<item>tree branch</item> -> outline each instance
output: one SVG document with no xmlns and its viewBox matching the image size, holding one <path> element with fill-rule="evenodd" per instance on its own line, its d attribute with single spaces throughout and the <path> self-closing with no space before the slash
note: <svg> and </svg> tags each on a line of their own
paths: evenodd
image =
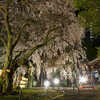
<svg viewBox="0 0 100 100">
<path fill-rule="evenodd" d="M 19 57 L 28 50 L 26 49 L 22 51 L 19 51 L 19 55 L 18 53 L 13 60 L 14 60 L 15 63 Z"/>
<path fill-rule="evenodd" d="M 28 24 L 25 24 L 17 35 L 12 47 L 14 49 L 18 42 L 20 38 L 21 34 L 23 30 Z"/>
<path fill-rule="evenodd" d="M 68 41 L 61 37 L 62 40 L 68 43 Z"/>
<path fill-rule="evenodd" d="M 8 36 L 9 37 L 7 38 L 12 38 L 12 34 L 11 30 L 8 19 L 8 14 L 6 12 L 4 15 L 5 24 Z M 10 39 L 8 39 L 8 40 L 9 40 Z"/>
<path fill-rule="evenodd" d="M 47 38 L 44 42 L 45 45 L 50 41 L 54 40 L 56 37 L 61 37 L 61 35 L 54 35 L 53 37 L 49 38 Z"/>
<path fill-rule="evenodd" d="M 7 0 L 5 6 L 5 12 L 7 13 L 8 8 L 10 4 L 11 4 L 13 0 Z"/>
<path fill-rule="evenodd" d="M 48 44 L 51 40 L 53 40 L 57 37 L 62 36 L 60 35 L 56 35 L 52 37 L 47 40 L 46 40 L 41 44 L 35 46 L 31 49 L 29 51 L 25 56 L 18 60 L 18 62 L 15 62 L 13 65 L 13 66 L 16 65 L 16 67 L 14 67 L 15 70 L 20 66 L 25 63 L 25 60 L 29 58 L 36 50 L 43 47 Z"/>
<path fill-rule="evenodd" d="M 32 54 L 33 53 L 39 48 L 43 47 L 44 45 L 44 43 L 34 46 L 32 49 L 30 49 L 28 53 L 18 61 L 18 66 L 22 65 L 23 63 L 24 65 L 25 60 L 29 58 Z"/>
<path fill-rule="evenodd" d="M 10 27 L 8 17 L 9 19 L 8 14 L 8 7 L 11 3 L 13 0 L 7 0 L 5 5 L 4 8 L 5 6 L 4 11 L 5 9 L 4 18 L 5 24 L 7 32 L 8 38 L 7 47 L 6 48 L 6 52 L 5 61 L 3 69 L 6 69 L 10 67 L 10 62 L 12 59 L 12 40 L 13 42 L 11 28 Z"/>
<path fill-rule="evenodd" d="M 4 14 L 5 14 L 5 12 L 3 8 L 4 7 L 0 7 L 0 11 Z"/>
<path fill-rule="evenodd" d="M 4 14 L 5 25 L 7 30 L 8 36 L 8 38 L 12 36 L 9 35 L 11 35 L 11 31 L 8 19 L 8 7 L 11 3 L 13 0 L 7 0 L 4 6 L 5 7 L 0 7 L 1 12 Z M 3 10 L 3 8 L 4 8 L 4 9 Z"/>
<path fill-rule="evenodd" d="M 22 65 L 23 63 L 24 65 L 25 60 L 29 58 L 36 50 L 43 47 L 48 44 L 51 40 L 53 40 L 57 37 L 61 35 L 56 35 L 46 40 L 41 44 L 35 46 L 31 49 L 30 49 L 28 53 L 18 61 L 18 66 Z"/>
<path fill-rule="evenodd" d="M 3 43 L 6 49 L 6 43 L 4 39 L 0 36 L 0 39 Z"/>
<path fill-rule="evenodd" d="M 57 27 L 55 28 L 54 26 L 54 28 L 48 31 L 46 36 L 45 39 L 47 39 L 50 33 L 58 29 L 59 28 L 61 27 Z"/>
</svg>

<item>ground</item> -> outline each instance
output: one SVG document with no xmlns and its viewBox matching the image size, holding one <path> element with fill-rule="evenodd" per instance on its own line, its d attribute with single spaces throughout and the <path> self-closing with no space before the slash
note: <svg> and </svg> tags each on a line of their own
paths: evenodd
<svg viewBox="0 0 100 100">
<path fill-rule="evenodd" d="M 88 90 L 81 90 L 79 93 L 76 88 L 76 90 L 71 89 L 67 90 L 60 90 L 59 92 L 56 90 L 48 90 L 48 94 L 47 98 L 46 95 L 47 91 L 43 89 L 42 90 L 28 89 L 24 89 L 23 88 L 22 93 L 21 99 L 20 98 L 20 91 L 16 91 L 16 93 L 12 95 L 0 95 L 0 100 L 94 100 L 100 100 L 100 91 L 94 90 L 96 91 Z M 66 92 L 63 92 L 64 91 Z"/>
</svg>

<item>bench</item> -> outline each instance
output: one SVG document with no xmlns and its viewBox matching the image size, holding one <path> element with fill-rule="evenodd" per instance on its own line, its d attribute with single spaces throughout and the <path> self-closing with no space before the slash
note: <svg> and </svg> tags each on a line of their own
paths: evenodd
<svg viewBox="0 0 100 100">
<path fill-rule="evenodd" d="M 79 86 L 79 89 L 88 88 L 94 88 L 94 86 L 90 86 L 92 85 L 88 86 Z"/>
</svg>

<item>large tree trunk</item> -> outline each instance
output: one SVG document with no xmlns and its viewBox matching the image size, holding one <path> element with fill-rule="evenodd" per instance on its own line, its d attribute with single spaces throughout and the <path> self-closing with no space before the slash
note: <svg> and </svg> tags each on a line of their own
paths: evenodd
<svg viewBox="0 0 100 100">
<path fill-rule="evenodd" d="M 2 82 L 1 80 L 2 88 L 2 93 L 4 93 L 8 94 L 13 92 L 13 83 L 12 85 L 13 81 L 13 73 L 11 72 L 7 73 L 9 72 L 4 72 L 2 75 L 2 80 L 1 78 Z"/>
</svg>

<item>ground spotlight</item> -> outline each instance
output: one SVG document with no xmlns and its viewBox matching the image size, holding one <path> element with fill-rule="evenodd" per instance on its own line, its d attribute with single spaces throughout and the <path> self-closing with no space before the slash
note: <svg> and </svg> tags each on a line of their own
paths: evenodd
<svg viewBox="0 0 100 100">
<path fill-rule="evenodd" d="M 44 82 L 44 86 L 46 87 L 50 86 L 50 82 L 48 80 Z"/>
<path fill-rule="evenodd" d="M 60 79 L 56 78 L 55 77 L 54 82 L 56 85 L 59 84 L 59 80 Z"/>
<path fill-rule="evenodd" d="M 80 77 L 79 82 L 84 83 L 88 82 L 87 81 L 87 78 L 85 77 Z"/>
</svg>

